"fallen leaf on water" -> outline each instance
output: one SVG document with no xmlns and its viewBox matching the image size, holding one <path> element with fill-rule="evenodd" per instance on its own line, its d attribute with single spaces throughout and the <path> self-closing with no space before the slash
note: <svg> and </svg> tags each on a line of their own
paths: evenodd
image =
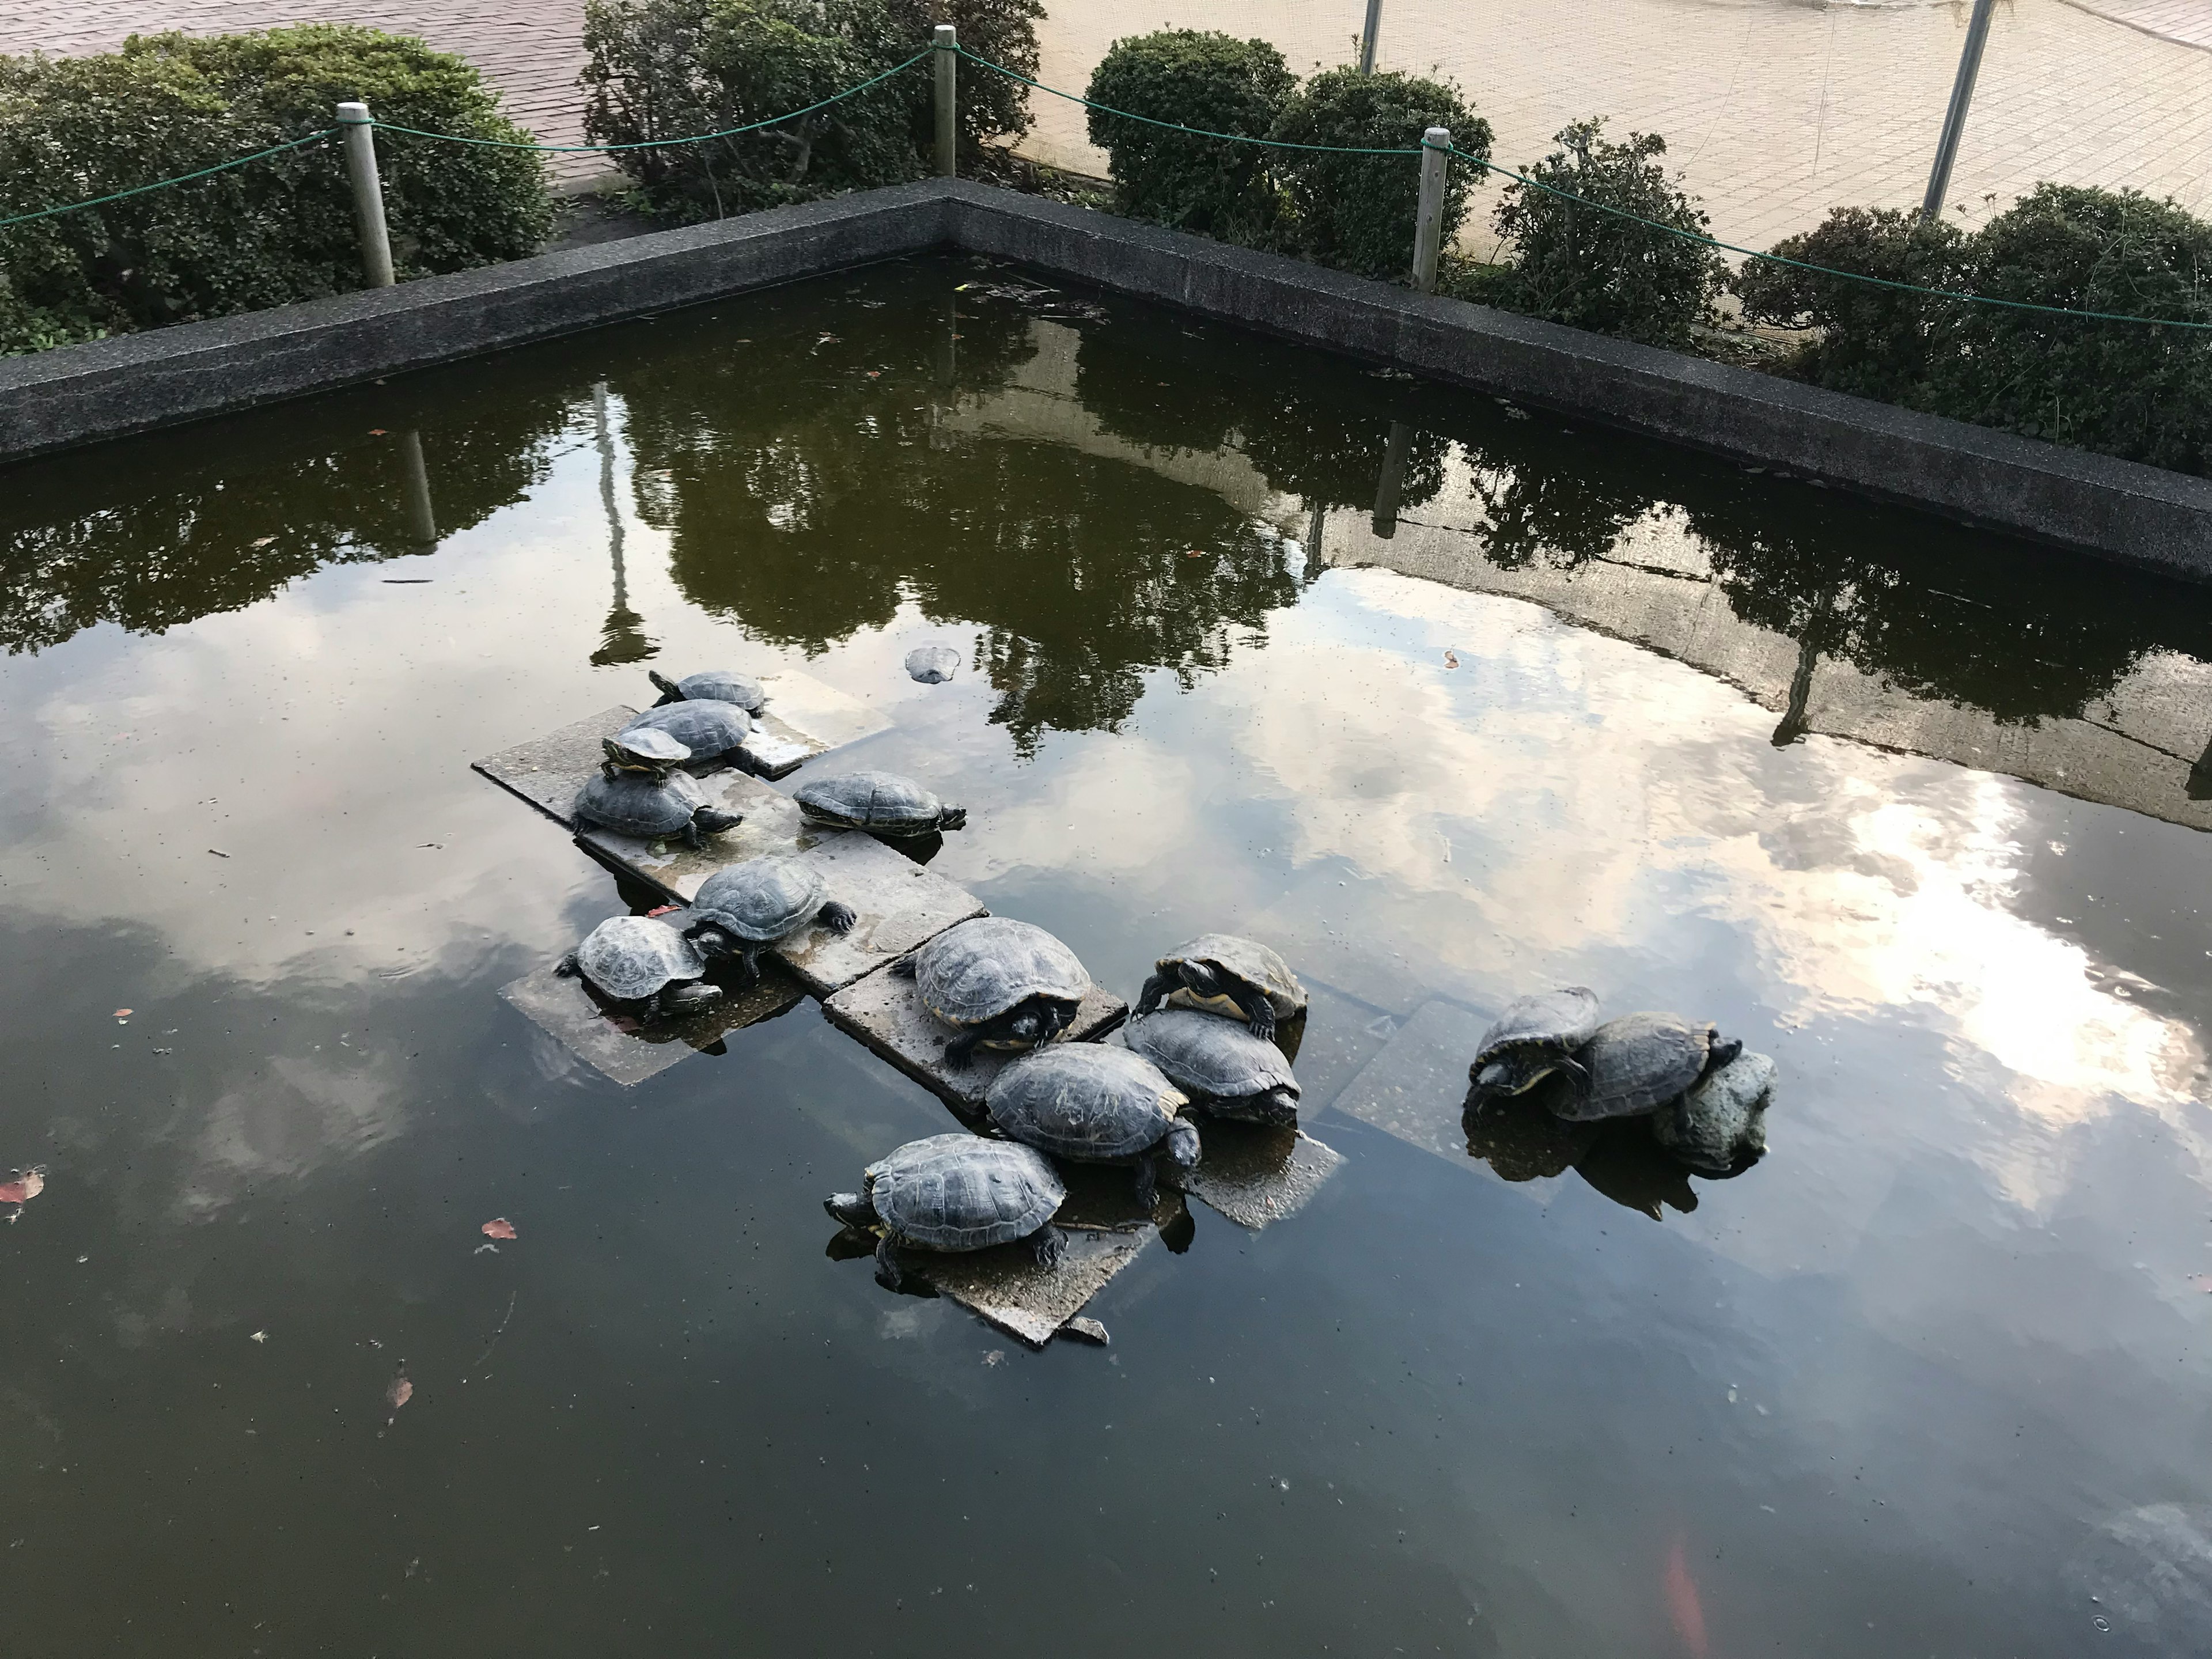
<svg viewBox="0 0 2212 1659">
<path fill-rule="evenodd" d="M 405 1375 L 403 1366 L 388 1388 L 386 1397 L 388 1407 L 394 1413 L 407 1403 L 413 1393 L 413 1385 Z"/>
<path fill-rule="evenodd" d="M 1444 665 L 1449 669 L 1455 669 L 1459 666 L 1460 663 L 1455 653 L 1448 649 L 1444 653 Z"/>
<path fill-rule="evenodd" d="M 1708 1648 L 1707 1632 L 1698 1589 L 1687 1567 L 1683 1539 L 1678 1532 L 1672 1544 L 1663 1578 L 1663 1591 L 1671 1622 L 1679 1638 L 1693 1659 L 1705 1659 Z"/>
<path fill-rule="evenodd" d="M 127 1019 L 135 1011 L 126 1007 L 114 1011 L 114 1018 L 119 1020 Z"/>
<path fill-rule="evenodd" d="M 267 546 L 273 544 L 276 538 L 272 535 L 260 538 L 254 540 L 250 545 L 257 549 Z"/>
<path fill-rule="evenodd" d="M 1194 558 L 1205 556 L 1203 550 L 1194 549 L 1187 550 L 1185 556 Z"/>
<path fill-rule="evenodd" d="M 249 1340 L 258 1344 L 265 1344 L 268 1339 L 268 1333 L 264 1329 L 257 1331 L 250 1334 Z"/>
<path fill-rule="evenodd" d="M 368 435 L 380 436 L 386 435 L 386 429 L 381 428 L 370 428 Z"/>
<path fill-rule="evenodd" d="M 684 907 L 673 903 L 656 907 L 648 910 L 645 915 L 649 918 L 659 918 L 677 912 Z"/>
<path fill-rule="evenodd" d="M 0 1184 L 0 1203 L 13 1203 L 20 1207 L 44 1190 L 45 1166 L 33 1166 L 15 1172 L 15 1178 Z"/>
<path fill-rule="evenodd" d="M 495 1239 L 512 1241 L 518 1237 L 516 1230 L 511 1222 L 502 1217 L 483 1224 L 481 1230 L 485 1236 Z"/>
</svg>

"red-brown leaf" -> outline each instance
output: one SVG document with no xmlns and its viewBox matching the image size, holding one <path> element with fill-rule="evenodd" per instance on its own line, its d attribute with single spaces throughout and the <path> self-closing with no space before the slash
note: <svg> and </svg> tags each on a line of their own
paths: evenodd
<svg viewBox="0 0 2212 1659">
<path fill-rule="evenodd" d="M 0 1203 L 24 1204 L 42 1192 L 44 1185 L 44 1170 L 41 1165 L 16 1172 L 16 1178 L 0 1183 Z"/>
<path fill-rule="evenodd" d="M 394 1378 L 387 1391 L 386 1402 L 389 1408 L 394 1413 L 407 1403 L 413 1393 L 413 1384 L 404 1374 Z"/>
<path fill-rule="evenodd" d="M 485 1236 L 497 1240 L 514 1240 L 518 1235 L 515 1228 L 512 1223 L 503 1217 L 483 1224 L 481 1230 Z"/>
</svg>

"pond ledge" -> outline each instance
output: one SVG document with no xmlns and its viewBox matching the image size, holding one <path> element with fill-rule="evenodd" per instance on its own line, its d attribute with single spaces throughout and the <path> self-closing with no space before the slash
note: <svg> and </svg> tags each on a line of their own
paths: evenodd
<svg viewBox="0 0 2212 1659">
<path fill-rule="evenodd" d="M 1634 431 L 1949 517 L 2197 580 L 2212 580 L 2212 483 L 1325 270 L 1066 204 L 962 181 L 931 180 L 264 311 L 0 360 L 0 463 L 319 392 L 678 307 L 937 249 L 963 249 L 1563 414 Z"/>
</svg>

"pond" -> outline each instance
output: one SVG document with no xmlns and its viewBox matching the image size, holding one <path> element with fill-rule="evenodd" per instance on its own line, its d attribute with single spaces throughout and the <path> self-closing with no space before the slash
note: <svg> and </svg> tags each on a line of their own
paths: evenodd
<svg viewBox="0 0 2212 1659">
<path fill-rule="evenodd" d="M 2197 1651 L 2212 1596 L 2212 1116 L 2203 1103 L 2212 998 L 2212 595 L 1125 305 L 959 260 L 898 264 L 6 473 L 0 494 L 3 1043 L 0 1170 L 40 1165 L 45 1185 L 0 1231 L 0 1588 L 17 1645 L 46 1653 L 1114 1652 L 1162 1642 L 1219 1653 L 2161 1655 Z M 913 774 L 969 811 L 928 868 L 1069 941 L 1102 985 L 1133 997 L 1159 950 L 1215 928 L 1273 943 L 1308 984 L 1304 1127 L 1345 1160 L 1298 1213 L 1251 1231 L 1194 1201 L 1177 1249 L 1147 1247 L 1091 1302 L 1112 1346 L 1026 1347 L 949 1300 L 886 1292 L 821 1209 L 870 1159 L 953 1120 L 807 1001 L 627 1089 L 581 1061 L 498 994 L 641 896 L 469 764 L 707 665 L 811 678 L 881 715 L 837 760 Z M 1779 1065 L 1765 1159 L 1732 1180 L 1690 1178 L 1634 1126 L 1533 1160 L 1462 1127 L 1466 1052 L 1434 1042 L 1550 983 L 1711 1020 Z M 901 660 L 930 643 L 961 654 L 949 684 L 915 684 Z"/>
</svg>

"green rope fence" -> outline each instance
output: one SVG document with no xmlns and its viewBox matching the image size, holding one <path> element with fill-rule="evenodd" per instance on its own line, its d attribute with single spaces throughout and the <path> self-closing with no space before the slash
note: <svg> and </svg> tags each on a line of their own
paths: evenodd
<svg viewBox="0 0 2212 1659">
<path fill-rule="evenodd" d="M 47 208 L 0 219 L 0 228 L 95 207 L 219 173 L 331 137 L 338 129 L 332 127 L 179 176 L 136 186 L 88 200 Z"/>
</svg>

